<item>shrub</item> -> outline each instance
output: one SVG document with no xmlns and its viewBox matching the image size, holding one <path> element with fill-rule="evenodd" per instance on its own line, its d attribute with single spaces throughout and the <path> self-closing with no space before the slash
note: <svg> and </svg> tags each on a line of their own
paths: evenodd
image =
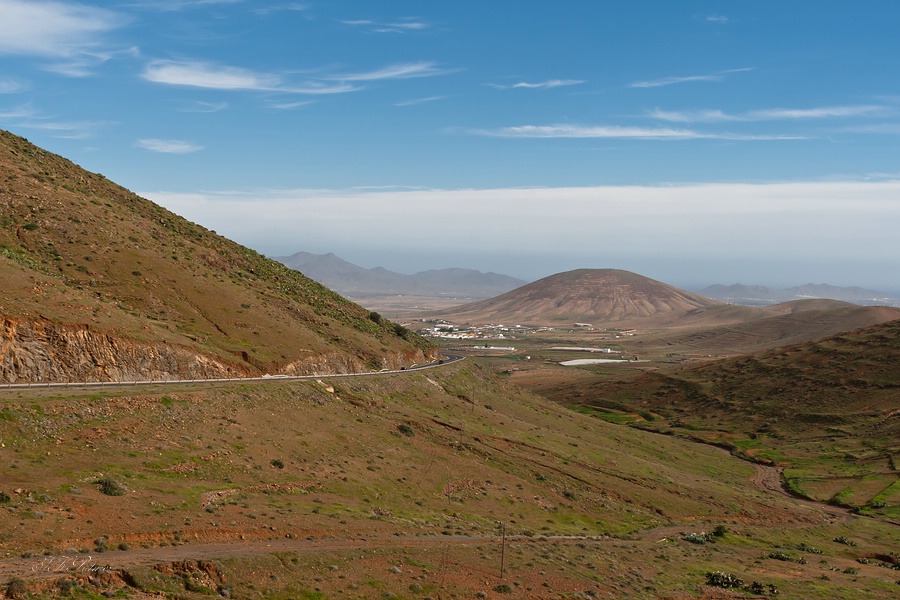
<svg viewBox="0 0 900 600">
<path fill-rule="evenodd" d="M 399 432 L 408 437 L 412 437 L 414 435 L 414 431 L 410 425 L 404 423 L 397 426 Z"/>
<path fill-rule="evenodd" d="M 857 544 L 853 541 L 843 536 L 833 537 L 833 541 L 846 545 L 851 546 L 856 546 Z"/>
<path fill-rule="evenodd" d="M 11 497 L 7 494 L 4 492 L 0 492 L 0 504 L 5 504 L 10 502 L 11 501 Z"/>
<path fill-rule="evenodd" d="M 498 593 L 508 594 L 513 591 L 511 587 L 507 584 L 499 584 L 492 589 Z"/>
<path fill-rule="evenodd" d="M 806 560 L 803 558 L 796 559 L 786 553 L 778 551 L 772 551 L 768 556 L 768 558 L 782 561 L 787 562 L 795 562 L 801 564 L 805 564 Z"/>
<path fill-rule="evenodd" d="M 13 577 L 15 578 L 10 579 L 6 587 L 6 596 L 13 599 L 24 598 L 28 592 L 25 581 L 19 578 Z"/>
<path fill-rule="evenodd" d="M 409 338 L 410 332 L 408 329 L 398 323 L 394 323 L 393 328 L 395 335 L 405 340 Z"/>
<path fill-rule="evenodd" d="M 702 545 L 708 542 L 716 542 L 711 534 L 701 533 L 682 533 L 681 536 L 682 539 L 689 542 Z"/>
<path fill-rule="evenodd" d="M 725 573 L 720 571 L 706 572 L 706 579 L 707 585 L 725 588 L 741 588 L 744 584 L 743 580 L 732 574 Z"/>
<path fill-rule="evenodd" d="M 123 484 L 110 477 L 105 477 L 94 482 L 99 485 L 99 491 L 105 495 L 114 496 L 120 496 L 125 494 L 128 490 Z"/>
<path fill-rule="evenodd" d="M 274 467 L 275 467 L 279 469 L 283 469 L 285 466 L 284 462 L 280 459 L 274 459 L 269 463 Z"/>
</svg>

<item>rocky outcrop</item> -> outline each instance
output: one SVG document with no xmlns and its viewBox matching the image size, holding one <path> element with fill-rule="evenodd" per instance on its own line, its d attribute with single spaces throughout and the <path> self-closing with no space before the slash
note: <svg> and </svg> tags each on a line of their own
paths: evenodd
<svg viewBox="0 0 900 600">
<path fill-rule="evenodd" d="M 373 369 L 356 357 L 337 352 L 332 352 L 310 356 L 290 363 L 278 369 L 278 373 L 293 376 L 363 373 Z M 423 363 L 437 358 L 439 351 L 435 350 L 426 354 L 421 351 L 409 353 L 390 352 L 381 358 L 380 369 L 398 370 L 402 367 Z"/>
<path fill-rule="evenodd" d="M 147 343 L 94 330 L 85 324 L 61 324 L 46 320 L 25 320 L 0 317 L 0 383 L 46 383 L 164 381 L 245 377 L 261 376 L 265 372 L 295 376 L 362 373 L 372 371 L 373 367 L 356 356 L 336 351 L 311 355 L 283 365 L 252 365 L 247 359 L 230 361 L 200 352 L 190 347 L 163 343 Z M 421 351 L 403 353 L 391 352 L 382 357 L 379 368 L 394 369 L 428 361 L 432 357 Z M 435 348 L 429 354 L 438 355 Z"/>
<path fill-rule="evenodd" d="M 256 369 L 239 363 L 229 364 L 216 357 L 205 355 L 190 348 L 161 343 L 143 343 L 136 340 L 117 338 L 106 333 L 94 331 L 87 325 L 64 325 L 45 320 L 38 321 L 3 318 L 0 322 L 0 380 L 7 383 L 54 382 L 137 381 L 221 378 L 256 375 Z"/>
</svg>

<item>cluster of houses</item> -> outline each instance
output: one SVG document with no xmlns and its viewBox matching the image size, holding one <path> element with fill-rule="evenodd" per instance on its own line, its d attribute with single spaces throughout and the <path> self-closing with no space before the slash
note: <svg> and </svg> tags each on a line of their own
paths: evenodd
<svg viewBox="0 0 900 600">
<path fill-rule="evenodd" d="M 545 331 L 553 331 L 552 327 L 532 327 L 517 325 L 511 325 L 493 324 L 473 326 L 458 326 L 441 319 L 424 321 L 427 326 L 417 329 L 417 333 L 426 337 L 463 340 L 497 340 L 514 339 L 519 336 L 523 336 Z"/>
</svg>

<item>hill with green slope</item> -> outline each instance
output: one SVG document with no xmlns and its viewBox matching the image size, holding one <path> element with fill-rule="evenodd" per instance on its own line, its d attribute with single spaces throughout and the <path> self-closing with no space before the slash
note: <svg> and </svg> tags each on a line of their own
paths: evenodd
<svg viewBox="0 0 900 600">
<path fill-rule="evenodd" d="M 420 361 L 433 349 L 420 338 L 345 299 L 303 275 L 177 215 L 103 178 L 5 131 L 0 131 L 0 280 L 0 335 L 4 345 L 0 360 L 0 378 L 7 381 L 112 380 L 282 373 L 344 372 L 392 367 Z"/>
<path fill-rule="evenodd" d="M 566 384 L 545 395 L 560 400 L 578 394 L 580 404 L 661 415 L 666 419 L 644 422 L 643 427 L 682 434 L 726 447 L 748 458 L 783 466 L 787 483 L 796 493 L 900 519 L 900 369 L 900 319 L 885 323 L 820 339 L 699 365 L 660 369 L 611 382 L 607 379 Z"/>
</svg>

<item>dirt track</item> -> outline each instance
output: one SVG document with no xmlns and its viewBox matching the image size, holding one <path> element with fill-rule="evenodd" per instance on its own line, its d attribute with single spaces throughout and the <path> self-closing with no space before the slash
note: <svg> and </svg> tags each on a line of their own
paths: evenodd
<svg viewBox="0 0 900 600">
<path fill-rule="evenodd" d="M 138 567 L 194 560 L 208 560 L 269 554 L 275 552 L 287 552 L 306 554 L 365 549 L 439 548 L 451 545 L 458 546 L 501 545 L 501 538 L 497 535 L 487 536 L 430 535 L 424 536 L 356 537 L 349 538 L 291 539 L 286 538 L 250 541 L 142 548 L 119 552 L 69 555 L 68 568 L 60 568 L 63 557 L 57 556 L 49 569 L 45 567 L 49 557 L 41 556 L 0 560 L 0 582 L 15 576 L 27 579 L 54 578 L 69 573 L 97 570 L 121 570 Z M 521 536 L 506 536 L 507 542 L 527 540 L 545 542 L 602 539 L 576 536 L 543 536 L 536 538 Z"/>
<path fill-rule="evenodd" d="M 300 554 L 382 548 L 400 549 L 409 548 L 437 548 L 449 545 L 460 546 L 473 546 L 487 544 L 501 544 L 498 536 L 395 535 L 387 537 L 358 537 L 305 539 L 283 538 L 234 542 L 206 543 L 131 549 L 127 551 L 86 554 L 74 554 L 54 557 L 54 562 L 43 556 L 0 560 L 0 581 L 14 577 L 19 577 L 32 580 L 59 577 L 67 573 L 90 572 L 90 568 L 117 571 L 137 567 L 193 560 L 207 560 L 268 554 L 274 552 L 292 552 Z M 782 486 L 780 468 L 761 464 L 754 464 L 755 471 L 750 481 L 756 488 L 767 493 L 791 499 L 799 505 L 829 514 L 834 520 L 853 518 L 851 512 L 847 509 L 791 496 Z M 641 537 L 673 535 L 684 527 L 668 526 L 646 531 Z M 536 539 L 519 536 L 508 536 L 508 539 L 518 539 L 530 541 L 560 541 L 577 539 L 570 536 L 542 536 Z"/>
</svg>

